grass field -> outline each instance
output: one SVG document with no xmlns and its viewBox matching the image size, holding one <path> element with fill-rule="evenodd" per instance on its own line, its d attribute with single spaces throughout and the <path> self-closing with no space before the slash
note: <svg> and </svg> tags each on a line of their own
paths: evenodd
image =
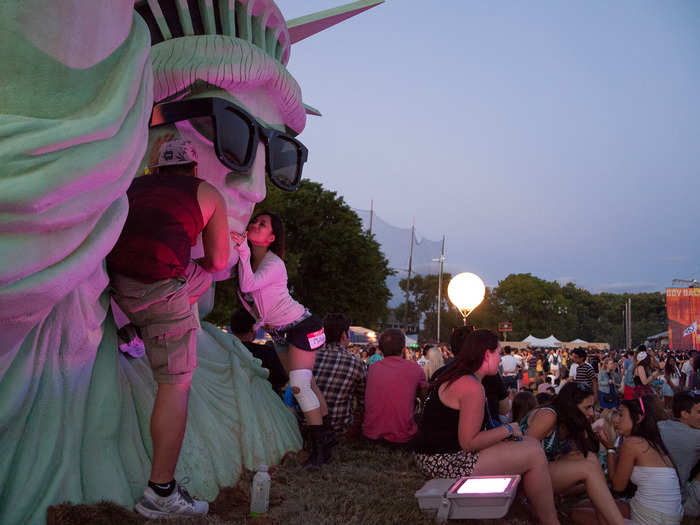
<svg viewBox="0 0 700 525">
<path fill-rule="evenodd" d="M 167 524 L 188 523 L 213 525 L 236 524 L 267 525 L 307 525 L 340 524 L 344 525 L 429 524 L 436 523 L 431 517 L 422 514 L 413 495 L 426 481 L 416 470 L 410 454 L 354 441 L 343 441 L 335 448 L 333 460 L 321 469 L 307 470 L 300 465 L 306 453 L 288 454 L 282 464 L 271 469 L 270 511 L 266 517 L 249 518 L 249 489 L 252 475 L 249 471 L 241 479 L 237 487 L 223 489 L 216 501 L 210 504 L 210 515 L 196 520 L 167 520 Z M 47 519 L 48 525 L 121 524 L 157 523 L 142 518 L 131 510 L 106 502 L 95 505 L 60 505 L 49 508 Z M 526 511 L 513 507 L 507 520 L 483 521 L 479 523 L 511 523 L 524 525 L 528 523 Z M 473 521 L 450 521 L 450 523 L 477 523 Z"/>
<path fill-rule="evenodd" d="M 171 520 L 162 523 L 213 525 L 236 524 L 265 525 L 340 525 L 435 524 L 434 519 L 421 513 L 413 494 L 425 483 L 425 479 L 417 473 L 410 454 L 354 441 L 342 441 L 335 451 L 331 463 L 318 470 L 307 470 L 300 465 L 306 454 L 289 454 L 281 464 L 271 469 L 270 511 L 266 517 L 249 518 L 249 490 L 252 473 L 245 473 L 237 487 L 223 489 L 216 501 L 210 504 L 210 514 L 204 518 L 193 520 Z M 95 505 L 59 505 L 50 508 L 47 517 L 48 525 L 121 524 L 158 523 L 143 519 L 131 510 L 106 502 Z M 455 524 L 505 524 L 524 525 L 536 522 L 525 507 L 516 503 L 505 518 L 500 520 L 461 521 L 449 520 Z M 561 524 L 572 523 L 566 511 L 570 504 L 559 504 Z M 689 525 L 692 521 L 686 518 L 682 524 Z"/>
</svg>

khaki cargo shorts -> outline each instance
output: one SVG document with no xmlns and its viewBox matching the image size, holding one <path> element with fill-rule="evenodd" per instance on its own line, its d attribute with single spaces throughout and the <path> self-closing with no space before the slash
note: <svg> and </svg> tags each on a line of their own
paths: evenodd
<svg viewBox="0 0 700 525">
<path fill-rule="evenodd" d="M 196 348 L 196 332 L 199 324 L 189 300 L 191 295 L 199 296 L 211 286 L 213 276 L 195 263 L 191 261 L 184 276 L 159 281 L 152 283 L 144 283 L 122 275 L 111 274 L 111 286 L 114 300 L 140 332 L 155 379 L 159 383 L 184 383 L 190 381 L 194 369 L 197 365 Z"/>
</svg>

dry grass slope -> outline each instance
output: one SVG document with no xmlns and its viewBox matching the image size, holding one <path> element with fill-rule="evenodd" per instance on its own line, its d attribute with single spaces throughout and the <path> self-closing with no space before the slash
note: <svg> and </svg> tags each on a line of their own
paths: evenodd
<svg viewBox="0 0 700 525">
<path fill-rule="evenodd" d="M 306 470 L 301 465 L 302 455 L 288 455 L 280 466 L 271 469 L 272 479 L 269 514 L 265 517 L 252 518 L 248 516 L 249 506 L 248 494 L 252 473 L 246 473 L 235 488 L 224 488 L 210 507 L 210 514 L 204 518 L 193 520 L 171 520 L 161 522 L 170 525 L 188 524 L 203 525 L 245 524 L 258 525 L 383 525 L 401 524 L 434 525 L 433 517 L 422 515 L 412 494 L 426 482 L 415 470 L 410 454 L 377 447 L 369 447 L 363 443 L 344 441 L 336 449 L 332 462 L 318 470 Z M 98 525 L 159 523 L 145 520 L 130 510 L 108 502 L 95 505 L 60 505 L 49 508 L 47 519 L 48 525 Z M 498 524 L 528 525 L 536 523 L 525 507 L 515 504 L 503 520 L 453 521 L 448 523 L 477 525 Z M 572 523 L 566 512 L 567 506 L 561 505 L 560 519 L 562 523 Z M 693 522 L 686 518 L 682 524 L 689 525 Z"/>
</svg>

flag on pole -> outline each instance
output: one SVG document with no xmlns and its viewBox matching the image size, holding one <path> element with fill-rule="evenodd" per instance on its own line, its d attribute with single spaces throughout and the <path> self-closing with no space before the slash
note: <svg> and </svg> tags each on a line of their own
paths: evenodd
<svg viewBox="0 0 700 525">
<path fill-rule="evenodd" d="M 687 336 L 697 332 L 698 330 L 698 322 L 696 319 L 696 321 L 686 328 L 683 333 L 683 336 Z"/>
</svg>

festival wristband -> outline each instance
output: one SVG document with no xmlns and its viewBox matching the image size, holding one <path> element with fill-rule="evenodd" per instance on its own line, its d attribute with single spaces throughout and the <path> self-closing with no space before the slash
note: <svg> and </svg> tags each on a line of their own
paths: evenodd
<svg viewBox="0 0 700 525">
<path fill-rule="evenodd" d="M 513 430 L 510 424 L 509 423 L 505 423 L 504 425 L 509 432 L 509 436 L 505 439 L 508 439 L 513 438 L 514 434 L 513 435 Z"/>
<path fill-rule="evenodd" d="M 512 440 L 515 441 L 522 441 L 522 438 L 518 436 L 515 436 L 513 432 L 512 427 L 509 423 L 505 423 L 504 426 L 508 429 L 509 433 L 509 435 L 506 439 Z"/>
</svg>

